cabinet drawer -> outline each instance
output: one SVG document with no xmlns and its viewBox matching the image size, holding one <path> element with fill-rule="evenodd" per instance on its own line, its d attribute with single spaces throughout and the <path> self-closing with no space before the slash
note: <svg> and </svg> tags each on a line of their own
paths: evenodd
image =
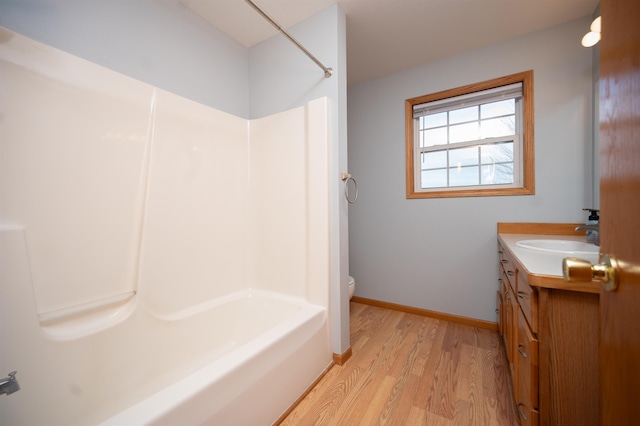
<svg viewBox="0 0 640 426">
<path fill-rule="evenodd" d="M 517 271 L 513 262 L 507 255 L 505 258 L 501 259 L 501 265 L 504 276 L 513 289 L 515 289 L 516 285 Z"/>
<path fill-rule="evenodd" d="M 515 294 L 516 286 L 516 280 L 513 278 L 509 279 L 509 278 L 505 271 L 502 271 L 501 278 L 502 276 L 502 281 L 505 287 L 511 292 Z"/>
<path fill-rule="evenodd" d="M 506 252 L 504 249 L 504 248 L 500 242 L 498 242 L 498 250 L 499 262 L 502 260 L 503 256 Z"/>
<path fill-rule="evenodd" d="M 538 291 L 530 286 L 529 285 L 526 278 L 523 274 L 519 272 L 518 276 L 516 294 L 517 300 L 521 307 L 524 315 L 531 328 L 532 333 L 538 333 Z"/>
<path fill-rule="evenodd" d="M 538 408 L 538 342 L 531 331 L 521 309 L 518 309 L 518 316 L 517 325 L 518 329 L 517 336 L 517 343 L 515 355 L 517 357 L 518 383 L 518 404 L 521 404 L 529 410 L 533 410 Z"/>
<path fill-rule="evenodd" d="M 512 348 L 513 342 L 512 337 L 514 325 L 513 320 L 513 315 L 511 298 L 512 296 L 510 291 L 507 286 L 506 290 L 503 294 L 503 321 L 504 319 L 503 328 L 503 335 L 502 335 L 507 357 L 507 359 L 511 364 L 513 359 L 512 354 Z"/>
<path fill-rule="evenodd" d="M 501 290 L 497 292 L 497 308 L 496 310 L 498 322 L 498 327 L 499 335 L 501 336 L 503 335 L 504 325 L 504 305 L 502 293 L 502 287 Z"/>
<path fill-rule="evenodd" d="M 503 270 L 500 275 L 500 277 L 499 281 L 500 281 L 503 298 L 504 299 L 505 299 L 508 292 L 512 292 L 513 293 L 515 292 L 514 287 L 511 286 L 507 277 L 504 272 Z"/>
<path fill-rule="evenodd" d="M 508 252 L 500 245 L 498 245 L 498 255 L 500 259 L 500 265 L 505 276 L 507 280 L 513 289 L 517 288 L 516 287 L 516 276 L 517 278 L 516 266 Z"/>
<path fill-rule="evenodd" d="M 515 386 L 517 372 L 515 366 L 515 348 L 517 328 L 517 304 L 515 301 L 513 292 L 512 292 L 507 285 L 507 291 L 503 296 L 503 334 L 502 336 L 505 348 L 507 359 L 509 362 L 511 377 L 514 387 L 514 392 L 518 392 Z"/>
</svg>

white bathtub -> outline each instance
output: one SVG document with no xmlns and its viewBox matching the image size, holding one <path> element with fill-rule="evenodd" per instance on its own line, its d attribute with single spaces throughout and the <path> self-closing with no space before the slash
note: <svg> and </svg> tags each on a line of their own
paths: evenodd
<svg viewBox="0 0 640 426">
<path fill-rule="evenodd" d="M 220 342 L 220 352 L 208 364 L 189 375 L 101 423 L 105 426 L 142 425 L 270 425 L 281 416 L 330 363 L 327 341 L 327 314 L 324 308 L 309 304 L 300 299 L 263 291 L 243 291 L 227 297 L 197 315 L 212 316 L 211 328 L 221 327 L 230 330 L 226 340 Z"/>
<path fill-rule="evenodd" d="M 270 425 L 280 417 L 331 363 L 327 308 L 309 303 L 303 298 L 259 289 L 246 289 L 163 317 L 153 313 L 145 303 L 143 295 L 135 295 L 128 301 L 83 313 L 78 313 L 43 324 L 37 320 L 22 229 L 0 229 L 0 270 L 4 271 L 5 285 L 0 286 L 0 326 L 3 336 L 0 357 L 4 370 L 15 369 L 21 390 L 0 398 L 0 424 L 16 426 L 49 425 L 53 426 L 90 425 Z"/>
<path fill-rule="evenodd" d="M 1 28 L 3 43 L 0 53 L 2 136 L 0 147 L 0 345 L 0 378 L 15 370 L 21 390 L 0 398 L 0 426 L 63 426 L 163 424 L 268 424 L 277 419 L 332 361 L 328 319 L 332 251 L 329 239 L 337 225 L 330 216 L 333 183 L 330 174 L 329 101 L 325 97 L 271 116 L 249 120 L 188 100 Z"/>
</svg>

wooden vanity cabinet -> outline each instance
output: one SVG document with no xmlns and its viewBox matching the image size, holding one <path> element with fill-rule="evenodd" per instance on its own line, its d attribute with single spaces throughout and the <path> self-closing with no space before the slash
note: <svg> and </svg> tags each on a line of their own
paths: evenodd
<svg viewBox="0 0 640 426">
<path fill-rule="evenodd" d="M 527 291 L 517 289 L 523 286 L 519 282 L 523 277 L 519 275 L 517 265 L 513 257 L 499 244 L 499 267 L 502 296 L 504 301 L 504 322 L 502 326 L 505 348 L 510 367 L 514 396 L 522 424 L 538 424 L 530 422 L 537 410 L 537 391 L 534 402 L 531 389 L 537 389 L 537 341 L 534 333 L 530 330 L 520 305 L 521 302 L 530 305 L 532 304 L 527 302 L 538 300 L 531 295 L 532 289 L 526 284 Z M 536 360 L 536 365 L 529 365 L 532 359 Z M 531 312 L 531 305 L 526 310 Z M 530 339 L 525 339 L 525 336 L 530 336 Z M 530 343 L 533 339 L 535 344 Z"/>
<path fill-rule="evenodd" d="M 511 369 L 514 397 L 520 419 L 521 425 L 599 425 L 598 372 L 598 292 L 575 291 L 561 288 L 564 284 L 561 276 L 558 280 L 530 275 L 514 256 L 499 243 L 499 274 L 500 288 L 498 296 L 500 328 Z M 550 287 L 543 286 L 548 282 Z"/>
<path fill-rule="evenodd" d="M 516 400 L 518 412 L 522 425 L 538 425 L 538 340 L 532 332 L 527 323 L 523 310 L 518 308 L 518 322 L 516 346 L 517 360 L 517 395 Z"/>
<path fill-rule="evenodd" d="M 500 278 L 499 279 L 500 286 L 499 297 L 502 301 L 502 305 L 499 307 L 500 319 L 504 323 L 498 327 L 502 330 L 503 341 L 507 350 L 507 358 L 512 366 L 511 371 L 514 372 L 513 363 L 513 353 L 511 350 L 513 340 L 515 337 L 514 333 L 515 315 L 515 302 L 514 298 L 515 292 L 515 270 L 514 265 L 509 255 L 499 245 L 499 265 L 498 270 Z"/>
</svg>

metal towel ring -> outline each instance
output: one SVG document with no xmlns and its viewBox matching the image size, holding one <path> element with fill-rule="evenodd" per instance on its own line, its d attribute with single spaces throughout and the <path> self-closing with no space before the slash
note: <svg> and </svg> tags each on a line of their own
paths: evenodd
<svg viewBox="0 0 640 426">
<path fill-rule="evenodd" d="M 344 194 L 346 199 L 349 204 L 353 204 L 357 201 L 358 195 L 358 188 L 357 181 L 351 175 L 351 174 L 346 173 L 342 173 L 341 178 L 344 182 Z M 353 181 L 355 189 L 355 195 L 353 199 L 349 198 L 348 188 L 348 184 L 349 180 Z"/>
</svg>

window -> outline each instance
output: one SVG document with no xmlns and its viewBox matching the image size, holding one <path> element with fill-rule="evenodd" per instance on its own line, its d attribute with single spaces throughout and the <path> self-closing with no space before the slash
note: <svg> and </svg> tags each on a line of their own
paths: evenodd
<svg viewBox="0 0 640 426">
<path fill-rule="evenodd" d="M 534 194 L 533 105 L 533 71 L 529 71 L 496 79 L 406 100 L 406 164 L 407 198 L 429 198 Z"/>
</svg>

